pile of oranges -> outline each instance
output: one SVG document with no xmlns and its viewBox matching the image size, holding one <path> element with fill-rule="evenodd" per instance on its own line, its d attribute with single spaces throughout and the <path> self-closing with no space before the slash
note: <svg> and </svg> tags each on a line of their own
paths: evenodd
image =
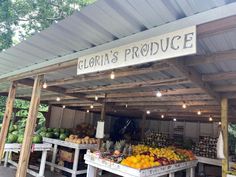
<svg viewBox="0 0 236 177">
<path fill-rule="evenodd" d="M 139 169 L 143 169 L 147 168 L 156 167 L 161 165 L 160 163 L 156 161 L 155 163 L 154 158 L 154 157 L 147 155 L 135 155 L 137 156 L 132 156 L 125 158 L 127 159 L 122 160 L 121 164 L 124 165 L 134 168 Z"/>
<path fill-rule="evenodd" d="M 153 148 L 143 145 L 137 145 L 132 147 L 133 151 L 133 155 L 126 158 L 122 160 L 121 164 L 127 166 L 137 169 L 144 169 L 153 167 L 157 167 L 163 165 L 167 165 L 179 162 L 184 161 L 194 160 L 195 158 L 194 154 L 190 151 L 181 149 L 177 149 L 173 147 L 159 148 Z"/>
</svg>

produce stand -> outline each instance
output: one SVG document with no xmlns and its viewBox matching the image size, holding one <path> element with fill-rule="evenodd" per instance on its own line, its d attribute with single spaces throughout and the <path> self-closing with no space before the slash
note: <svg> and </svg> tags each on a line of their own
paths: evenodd
<svg viewBox="0 0 236 177">
<path fill-rule="evenodd" d="M 175 172 L 185 170 L 187 171 L 186 174 L 187 177 L 194 177 L 195 167 L 197 164 L 197 160 L 196 160 L 185 162 L 164 166 L 157 167 L 143 170 L 140 170 L 124 166 L 117 163 L 114 163 L 100 158 L 94 154 L 88 151 L 84 158 L 85 158 L 85 163 L 88 164 L 87 175 L 87 177 L 95 177 L 97 169 L 101 169 L 109 172 L 115 174 L 126 177 L 156 177 L 165 175 L 169 175 L 169 177 L 173 177 L 175 176 Z"/>
<path fill-rule="evenodd" d="M 51 171 L 54 171 L 54 168 L 61 169 L 59 170 L 65 171 L 72 174 L 72 177 L 76 177 L 76 175 L 80 174 L 84 174 L 88 171 L 86 170 L 77 170 L 78 165 L 79 161 L 79 156 L 80 150 L 89 149 L 93 149 L 97 148 L 97 144 L 78 144 L 64 141 L 50 138 L 43 138 L 43 142 L 47 143 L 51 143 L 49 144 L 53 145 L 53 152 L 52 161 L 50 162 L 46 162 L 47 165 L 51 166 Z M 71 169 L 58 165 L 54 162 L 56 162 L 56 158 L 58 147 L 59 146 L 60 146 L 74 149 L 75 151 L 73 163 L 73 168 Z"/>
<path fill-rule="evenodd" d="M 31 152 L 37 151 L 41 151 L 42 153 L 40 164 L 39 172 L 36 172 L 30 169 L 27 169 L 27 172 L 33 176 L 40 177 L 44 177 L 45 166 L 46 164 L 47 151 L 51 150 L 52 145 L 48 143 L 45 143 L 41 144 L 33 144 L 31 150 Z M 20 144 L 14 143 L 12 144 L 5 144 L 5 150 L 4 148 L 5 153 L 4 166 L 6 167 L 8 163 L 16 167 L 18 166 L 18 164 L 9 158 L 10 153 L 12 152 L 16 152 L 16 153 L 20 152 L 22 145 Z"/>
</svg>

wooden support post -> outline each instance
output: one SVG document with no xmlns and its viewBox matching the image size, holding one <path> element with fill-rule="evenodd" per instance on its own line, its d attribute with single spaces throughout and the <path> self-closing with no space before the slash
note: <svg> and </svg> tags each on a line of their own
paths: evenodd
<svg viewBox="0 0 236 177">
<path fill-rule="evenodd" d="M 223 140 L 223 146 L 225 159 L 222 160 L 222 177 L 226 177 L 227 176 L 227 172 L 229 168 L 229 157 L 228 148 L 229 150 L 228 145 L 228 100 L 227 98 L 223 98 L 221 101 L 221 119 L 222 125 L 221 123 L 222 128 Z"/>
<path fill-rule="evenodd" d="M 14 103 L 16 92 L 17 84 L 16 82 L 12 82 L 9 92 L 7 101 L 6 106 L 6 107 L 3 119 L 2 127 L 0 135 L 0 160 L 2 159 L 4 152 L 5 143 L 9 127 L 12 114 L 13 110 Z"/>
<path fill-rule="evenodd" d="M 141 140 L 143 140 L 145 132 L 146 124 L 146 120 L 147 116 L 146 112 L 144 112 L 142 117 L 141 126 Z"/>
<path fill-rule="evenodd" d="M 38 112 L 38 108 L 40 103 L 40 100 L 41 90 L 43 82 L 43 77 L 41 74 L 40 76 L 36 76 L 34 83 L 31 100 L 30 105 L 29 112 L 28 116 L 25 130 L 24 134 L 24 138 L 22 146 L 19 160 L 16 175 L 16 177 L 25 177 L 26 175 L 31 150 L 32 140 L 33 134 L 35 129 Z"/>
</svg>

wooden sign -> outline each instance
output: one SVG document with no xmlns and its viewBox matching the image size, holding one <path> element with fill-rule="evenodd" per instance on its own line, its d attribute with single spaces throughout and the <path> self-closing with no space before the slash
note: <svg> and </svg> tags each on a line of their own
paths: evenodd
<svg viewBox="0 0 236 177">
<path fill-rule="evenodd" d="M 129 66 L 134 65 L 166 59 L 188 55 L 196 54 L 197 49 L 196 44 L 196 26 L 193 26 L 169 33 L 132 43 L 93 54 L 85 56 L 83 56 L 78 59 L 77 74 L 78 75 L 95 72 L 107 70 Z"/>
</svg>

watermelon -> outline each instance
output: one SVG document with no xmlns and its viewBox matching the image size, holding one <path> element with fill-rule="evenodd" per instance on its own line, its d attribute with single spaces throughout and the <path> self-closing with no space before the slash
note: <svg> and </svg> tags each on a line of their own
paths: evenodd
<svg viewBox="0 0 236 177">
<path fill-rule="evenodd" d="M 17 144 L 18 143 L 22 144 L 23 143 L 24 135 L 19 135 L 17 140 Z"/>
<path fill-rule="evenodd" d="M 33 144 L 38 144 L 42 142 L 42 137 L 39 135 L 34 135 L 32 141 Z"/>
<path fill-rule="evenodd" d="M 59 128 L 55 128 L 54 127 L 53 132 L 60 132 L 60 129 Z"/>
<path fill-rule="evenodd" d="M 40 132 L 39 136 L 40 134 L 42 137 L 46 137 L 47 132 Z"/>
<path fill-rule="evenodd" d="M 49 133 L 46 133 L 45 137 L 49 138 L 53 138 L 53 133 L 51 132 L 47 132 Z"/>
<path fill-rule="evenodd" d="M 66 134 L 60 134 L 60 135 L 59 139 L 64 141 L 67 137 Z"/>
<path fill-rule="evenodd" d="M 20 133 L 16 130 L 15 130 L 10 134 L 18 135 Z"/>
<path fill-rule="evenodd" d="M 7 142 L 10 143 L 16 143 L 18 138 L 18 136 L 13 134 L 9 134 L 7 138 Z"/>
<path fill-rule="evenodd" d="M 52 128 L 48 128 L 47 131 L 48 132 L 52 132 L 54 130 Z"/>
<path fill-rule="evenodd" d="M 57 139 L 58 137 L 59 139 L 60 133 L 58 132 L 54 132 L 53 135 L 53 137 Z"/>
<path fill-rule="evenodd" d="M 61 128 L 60 127 L 60 131 L 58 131 L 62 134 L 65 133 L 65 129 Z"/>
</svg>

